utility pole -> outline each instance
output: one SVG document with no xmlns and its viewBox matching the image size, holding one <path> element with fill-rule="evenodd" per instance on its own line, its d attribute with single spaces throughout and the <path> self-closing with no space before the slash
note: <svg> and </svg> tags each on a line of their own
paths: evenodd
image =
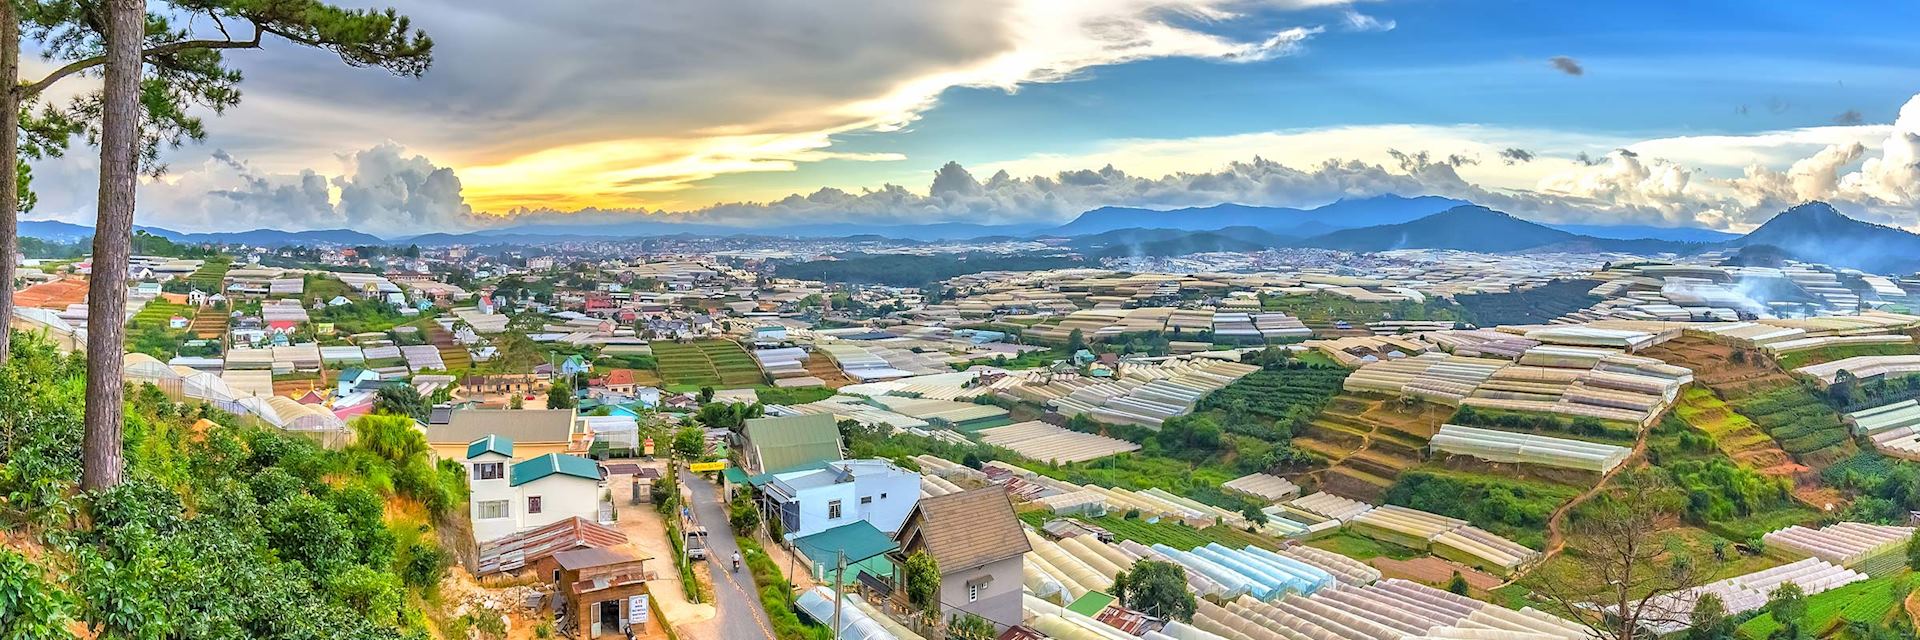
<svg viewBox="0 0 1920 640">
<path fill-rule="evenodd" d="M 840 640 L 841 636 L 842 596 L 842 585 L 846 563 L 844 551 L 836 551 L 837 558 L 834 582 L 834 607 L 832 631 L 834 640 Z"/>
</svg>

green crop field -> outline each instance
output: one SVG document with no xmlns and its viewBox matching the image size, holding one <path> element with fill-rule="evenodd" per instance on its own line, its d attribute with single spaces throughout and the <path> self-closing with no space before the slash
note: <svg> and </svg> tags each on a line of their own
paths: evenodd
<svg viewBox="0 0 1920 640">
<path fill-rule="evenodd" d="M 1862 581 L 1807 597 L 1805 614 L 1801 628 L 1812 637 L 1828 637 L 1830 628 L 1850 622 L 1882 623 L 1899 608 L 1901 601 L 1911 587 L 1911 573 L 1903 572 L 1896 575 Z M 1782 626 L 1769 614 L 1764 613 L 1740 625 L 1737 629 L 1738 635 L 1749 640 L 1765 640 Z"/>
<path fill-rule="evenodd" d="M 1857 356 L 1910 355 L 1920 351 L 1920 347 L 1912 343 L 1905 344 L 1873 344 L 1843 345 L 1792 352 L 1780 355 L 1777 360 L 1781 367 L 1789 370 L 1810 365 L 1831 362 Z"/>
<path fill-rule="evenodd" d="M 230 262 L 224 259 L 214 259 L 205 261 L 202 266 L 187 278 L 192 285 L 204 291 L 217 292 L 221 290 L 225 276 L 230 267 Z"/>
<path fill-rule="evenodd" d="M 765 378 L 755 361 L 737 343 L 723 340 L 703 340 L 688 343 L 656 342 L 652 346 L 662 382 L 670 385 L 709 386 L 734 388 L 755 386 L 765 384 Z"/>
<path fill-rule="evenodd" d="M 1760 426 L 1777 441 L 1782 449 L 1806 461 L 1808 455 L 1817 460 L 1834 458 L 1844 454 L 1849 448 L 1848 432 L 1833 409 L 1801 384 L 1787 384 L 1774 389 L 1735 399 L 1729 399 L 1728 404 Z"/>
<path fill-rule="evenodd" d="M 1252 545 L 1277 549 L 1280 541 L 1224 526 L 1214 526 L 1201 529 L 1170 521 L 1150 522 L 1140 518 L 1128 519 L 1114 512 L 1105 516 L 1090 518 L 1075 518 L 1108 530 L 1119 540 L 1132 540 L 1144 545 L 1163 544 L 1181 550 L 1188 550 L 1216 542 L 1224 546 L 1239 548 Z M 1042 510 L 1022 514 L 1020 518 L 1037 527 L 1056 516 Z"/>
</svg>

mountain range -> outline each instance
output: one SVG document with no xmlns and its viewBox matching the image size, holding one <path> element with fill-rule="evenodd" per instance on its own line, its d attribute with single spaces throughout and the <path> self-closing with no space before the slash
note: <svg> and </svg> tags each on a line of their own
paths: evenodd
<svg viewBox="0 0 1920 640">
<path fill-rule="evenodd" d="M 867 237 L 919 241 L 989 238 L 1037 239 L 1068 246 L 1092 256 L 1161 256 L 1213 251 L 1245 251 L 1276 247 L 1313 247 L 1360 251 L 1408 248 L 1438 248 L 1493 252 L 1553 249 L 1683 253 L 1718 248 L 1765 251 L 1785 257 L 1879 272 L 1920 270 L 1920 234 L 1849 218 L 1821 201 L 1789 208 L 1745 236 L 1698 228 L 1625 225 L 1546 225 L 1449 198 L 1382 196 L 1343 199 L 1312 210 L 1230 204 L 1165 211 L 1110 206 L 1089 210 L 1064 225 L 943 223 L 936 224 L 832 223 L 755 228 L 648 220 L 598 225 L 539 224 L 478 231 L 385 238 L 347 229 L 292 231 L 265 229 L 238 232 L 186 233 L 142 225 L 136 229 L 179 242 L 280 246 L 302 244 L 364 245 L 413 243 L 425 246 L 511 244 L 676 236 L 738 236 L 845 238 Z M 75 242 L 92 236 L 90 227 L 55 221 L 22 221 L 20 235 L 58 242 Z"/>
</svg>

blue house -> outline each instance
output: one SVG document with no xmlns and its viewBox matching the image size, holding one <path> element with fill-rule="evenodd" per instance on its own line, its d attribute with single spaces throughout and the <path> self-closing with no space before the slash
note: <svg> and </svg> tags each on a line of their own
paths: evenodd
<svg viewBox="0 0 1920 640">
<path fill-rule="evenodd" d="M 353 392 L 364 383 L 379 382 L 380 374 L 372 370 L 360 368 L 346 368 L 338 374 L 336 395 L 345 396 Z"/>
</svg>

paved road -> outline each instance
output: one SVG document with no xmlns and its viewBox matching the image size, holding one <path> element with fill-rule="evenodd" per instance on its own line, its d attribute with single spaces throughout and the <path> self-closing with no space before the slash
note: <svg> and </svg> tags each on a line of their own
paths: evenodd
<svg viewBox="0 0 1920 640">
<path fill-rule="evenodd" d="M 731 557 L 738 549 L 728 521 L 725 505 L 721 502 L 716 488 L 702 477 L 682 471 L 679 475 L 689 489 L 695 520 L 708 529 L 708 566 L 715 592 L 716 618 L 707 630 L 713 633 L 711 637 L 729 640 L 774 639 L 765 611 L 762 607 L 750 572 L 744 565 L 738 573 L 731 572 Z"/>
</svg>

